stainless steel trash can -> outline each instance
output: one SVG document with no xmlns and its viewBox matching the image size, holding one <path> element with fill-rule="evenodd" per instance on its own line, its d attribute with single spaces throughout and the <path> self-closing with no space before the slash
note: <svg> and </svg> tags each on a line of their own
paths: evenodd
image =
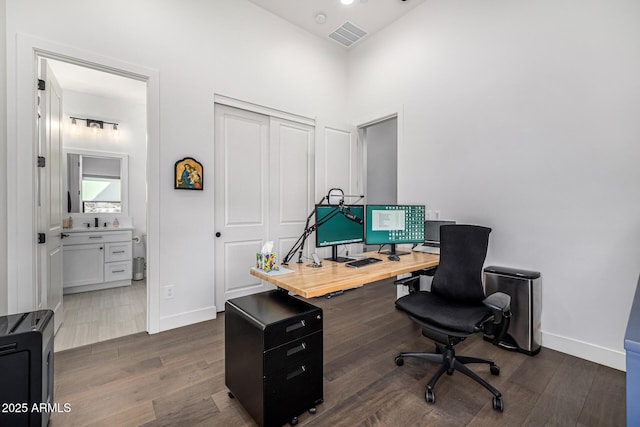
<svg viewBox="0 0 640 427">
<path fill-rule="evenodd" d="M 133 279 L 134 281 L 138 281 L 144 279 L 145 265 L 145 261 L 144 257 L 137 257 L 133 259 Z"/>
<path fill-rule="evenodd" d="M 489 295 L 496 292 L 502 292 L 508 294 L 511 298 L 511 306 L 512 316 L 507 335 L 498 345 L 503 348 L 524 353 L 530 355 L 536 355 L 541 349 L 541 333 L 540 329 L 541 305 L 540 273 L 536 272 L 505 267 L 489 266 L 484 269 L 485 294 Z"/>
</svg>

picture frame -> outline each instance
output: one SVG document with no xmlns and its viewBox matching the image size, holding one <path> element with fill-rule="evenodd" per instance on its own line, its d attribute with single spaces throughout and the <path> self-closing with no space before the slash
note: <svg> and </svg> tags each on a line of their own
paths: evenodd
<svg viewBox="0 0 640 427">
<path fill-rule="evenodd" d="M 203 190 L 204 176 L 202 164 L 192 157 L 186 157 L 175 162 L 174 173 L 174 189 L 187 190 Z"/>
</svg>

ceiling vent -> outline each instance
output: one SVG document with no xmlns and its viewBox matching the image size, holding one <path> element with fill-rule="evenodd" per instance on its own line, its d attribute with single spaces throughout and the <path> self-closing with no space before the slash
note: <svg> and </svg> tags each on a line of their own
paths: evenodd
<svg viewBox="0 0 640 427">
<path fill-rule="evenodd" d="M 336 41 L 344 46 L 349 47 L 363 38 L 368 34 L 366 31 L 358 27 L 351 22 L 347 21 L 328 36 L 330 38 Z"/>
</svg>

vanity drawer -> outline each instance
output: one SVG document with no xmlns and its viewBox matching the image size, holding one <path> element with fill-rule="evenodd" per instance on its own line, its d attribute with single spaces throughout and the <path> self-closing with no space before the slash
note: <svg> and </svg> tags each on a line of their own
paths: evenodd
<svg viewBox="0 0 640 427">
<path fill-rule="evenodd" d="M 109 243 L 105 244 L 105 262 L 130 261 L 132 257 L 132 242 L 123 242 L 121 243 Z"/>
<path fill-rule="evenodd" d="M 70 235 L 63 240 L 63 245 L 69 245 L 93 243 L 122 242 L 131 242 L 132 236 L 131 231 L 106 232 L 95 231 L 93 232 L 88 232 L 66 233 Z"/>
<path fill-rule="evenodd" d="M 105 263 L 104 280 L 106 282 L 124 280 L 130 280 L 132 277 L 132 261 L 125 261 L 123 262 L 119 262 Z"/>
</svg>

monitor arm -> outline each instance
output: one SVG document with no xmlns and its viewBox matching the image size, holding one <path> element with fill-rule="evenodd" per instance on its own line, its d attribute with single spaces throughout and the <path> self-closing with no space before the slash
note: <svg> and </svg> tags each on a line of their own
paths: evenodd
<svg viewBox="0 0 640 427">
<path fill-rule="evenodd" d="M 362 219 L 359 218 L 344 212 L 344 197 L 358 197 L 358 201 L 364 197 L 364 195 L 354 196 L 348 195 L 344 195 L 340 189 L 331 189 L 327 195 L 322 198 L 318 204 L 319 205 L 326 201 L 330 201 L 339 194 L 341 198 L 340 198 L 338 206 L 336 208 L 336 212 L 328 215 L 320 222 L 309 226 L 310 221 L 315 212 L 313 210 L 307 217 L 304 230 L 302 234 L 282 261 L 282 265 L 288 265 L 288 263 L 294 255 L 297 250 L 298 252 L 298 259 L 297 263 L 302 263 L 302 259 L 305 241 L 306 241 L 308 237 L 322 225 L 338 214 L 344 215 L 349 219 L 355 222 L 362 223 Z"/>
</svg>

